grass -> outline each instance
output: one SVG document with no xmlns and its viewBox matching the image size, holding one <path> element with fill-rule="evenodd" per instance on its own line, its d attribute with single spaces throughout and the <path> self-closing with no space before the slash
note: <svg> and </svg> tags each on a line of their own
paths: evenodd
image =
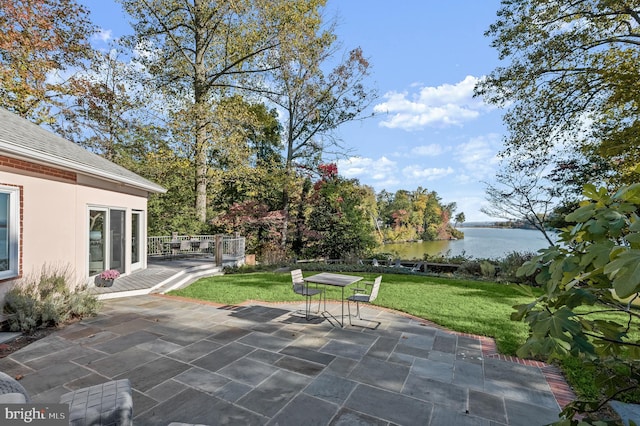
<svg viewBox="0 0 640 426">
<path fill-rule="evenodd" d="M 517 286 L 476 281 L 409 275 L 385 274 L 376 304 L 427 319 L 452 330 L 495 338 L 498 348 L 502 354 L 514 355 L 519 346 L 523 344 L 528 334 L 526 324 L 519 322 L 514 322 L 509 319 L 513 305 L 531 302 L 531 296 L 525 296 Z M 181 296 L 227 304 L 237 304 L 249 300 L 272 302 L 284 302 L 301 300 L 291 291 L 291 279 L 289 273 L 260 272 L 245 274 L 235 274 L 201 279 L 188 287 L 171 293 Z M 340 300 L 341 292 L 338 288 L 327 287 L 327 299 Z M 372 280 L 376 275 L 357 273 L 367 280 Z"/>
</svg>

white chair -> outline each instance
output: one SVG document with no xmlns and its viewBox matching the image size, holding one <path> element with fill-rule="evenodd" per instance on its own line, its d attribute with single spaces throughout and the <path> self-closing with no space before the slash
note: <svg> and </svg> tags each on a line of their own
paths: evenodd
<svg viewBox="0 0 640 426">
<path fill-rule="evenodd" d="M 361 320 L 363 320 L 360 314 L 359 303 L 371 303 L 376 300 L 379 292 L 382 276 L 377 276 L 373 283 L 365 284 L 365 289 L 359 288 L 354 289 L 354 294 L 348 297 L 347 300 L 348 309 L 350 325 L 353 325 L 351 319 L 350 306 L 350 302 L 356 302 L 357 309 L 356 313 L 356 317 Z M 372 329 L 375 329 L 382 323 L 378 321 L 364 319 L 367 321 L 371 321 L 379 324 Z M 371 290 L 369 293 L 365 293 L 367 286 L 371 286 Z"/>
<path fill-rule="evenodd" d="M 311 320 L 310 313 L 311 297 L 320 294 L 319 299 L 318 312 L 320 309 L 320 304 L 322 300 L 322 293 L 324 293 L 324 290 L 316 288 L 317 289 L 309 289 L 307 284 L 305 283 L 301 269 L 297 269 L 295 270 L 291 270 L 292 286 L 294 293 L 301 295 L 306 297 L 305 306 L 305 317 L 307 320 Z M 325 311 L 326 309 L 326 293 L 325 295 Z"/>
<path fill-rule="evenodd" d="M 203 255 L 209 254 L 208 253 L 210 249 L 210 244 L 209 240 L 202 240 L 199 247 L 199 248 L 200 253 Z"/>
<path fill-rule="evenodd" d="M 192 252 L 192 246 L 190 241 L 188 240 L 184 240 L 180 241 L 180 246 L 179 251 L 184 254 L 187 255 Z"/>
</svg>

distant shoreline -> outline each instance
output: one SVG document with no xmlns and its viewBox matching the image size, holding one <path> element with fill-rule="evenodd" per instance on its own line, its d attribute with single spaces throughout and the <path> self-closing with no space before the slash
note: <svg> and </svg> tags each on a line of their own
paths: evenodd
<svg viewBox="0 0 640 426">
<path fill-rule="evenodd" d="M 499 228 L 510 229 L 516 229 L 537 230 L 532 226 L 526 223 L 504 222 L 465 222 L 461 224 L 458 224 L 457 228 L 494 228 L 501 229 Z"/>
</svg>

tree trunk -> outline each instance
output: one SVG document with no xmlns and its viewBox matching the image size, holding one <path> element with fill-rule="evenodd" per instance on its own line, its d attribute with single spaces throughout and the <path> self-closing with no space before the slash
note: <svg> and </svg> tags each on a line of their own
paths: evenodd
<svg viewBox="0 0 640 426">
<path fill-rule="evenodd" d="M 196 196 L 195 209 L 198 220 L 204 223 L 206 221 L 207 205 L 207 173 L 208 169 L 207 156 L 208 141 L 207 137 L 208 107 L 207 109 L 209 92 L 208 88 L 205 61 L 206 46 L 205 45 L 205 34 L 204 29 L 199 21 L 200 15 L 194 16 L 195 26 L 195 58 L 194 69 L 195 73 L 194 78 L 194 123 L 196 127 L 195 132 L 195 149 L 194 158 L 196 170 Z M 203 7 L 201 0 L 195 0 L 196 10 L 201 11 Z"/>
</svg>

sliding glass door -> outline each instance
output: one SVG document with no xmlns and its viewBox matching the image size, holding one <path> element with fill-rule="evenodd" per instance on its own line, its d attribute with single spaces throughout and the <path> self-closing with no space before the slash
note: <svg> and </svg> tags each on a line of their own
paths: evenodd
<svg viewBox="0 0 640 426">
<path fill-rule="evenodd" d="M 107 211 L 104 210 L 93 209 L 89 211 L 89 276 L 93 276 L 98 274 L 106 269 L 106 237 L 106 227 L 107 219 L 106 215 Z"/>
<path fill-rule="evenodd" d="M 118 209 L 98 208 L 91 208 L 89 212 L 89 276 L 93 276 L 98 274 L 107 269 L 114 269 L 120 271 L 121 273 L 125 272 L 126 236 L 126 211 Z"/>
</svg>

